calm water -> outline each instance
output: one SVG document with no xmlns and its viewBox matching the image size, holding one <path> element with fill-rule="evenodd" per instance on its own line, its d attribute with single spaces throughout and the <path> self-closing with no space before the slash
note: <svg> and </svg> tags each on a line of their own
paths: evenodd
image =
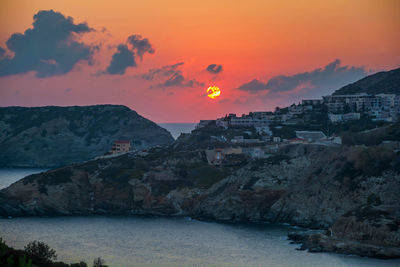
<svg viewBox="0 0 400 267">
<path fill-rule="evenodd" d="M 110 267 L 127 266 L 400 266 L 400 260 L 392 260 L 388 261 L 324 253 L 314 254 L 296 250 L 297 245 L 290 245 L 286 237 L 287 233 L 292 228 L 275 225 L 230 225 L 179 218 L 117 217 L 93 216 L 89 217 L 22 218 L 0 219 L 0 236 L 10 245 L 17 248 L 22 248 L 29 242 L 35 240 L 44 241 L 57 251 L 58 259 L 67 262 L 76 262 L 83 260 L 91 264 L 93 259 L 99 256 L 103 258 Z M 13 172 L 3 170 L 0 173 L 0 180 L 4 184 L 12 182 L 7 173 L 14 173 L 12 177 L 19 179 L 28 172 L 23 168 L 18 177 L 16 168 Z M 40 171 L 34 168 L 34 172 Z"/>
<path fill-rule="evenodd" d="M 166 129 L 170 132 L 174 139 L 177 139 L 181 133 L 190 133 L 195 127 L 197 123 L 159 123 L 157 124 Z"/>
</svg>

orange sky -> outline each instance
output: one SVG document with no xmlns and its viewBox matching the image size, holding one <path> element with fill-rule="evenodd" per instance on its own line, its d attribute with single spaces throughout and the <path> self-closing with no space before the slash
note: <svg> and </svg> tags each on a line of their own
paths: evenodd
<svg viewBox="0 0 400 267">
<path fill-rule="evenodd" d="M 83 35 L 81 40 L 87 43 L 102 44 L 101 49 L 94 56 L 94 64 L 90 66 L 84 61 L 78 63 L 70 73 L 38 79 L 33 72 L 4 76 L 0 76 L 0 106 L 17 105 L 76 105 L 110 103 L 127 105 L 141 114 L 157 122 L 188 122 L 217 117 L 232 112 L 240 113 L 252 110 L 270 110 L 279 105 L 286 105 L 302 97 L 289 93 L 298 91 L 272 92 L 266 91 L 253 93 L 236 89 L 243 84 L 255 79 L 265 82 L 277 75 L 289 76 L 322 68 L 337 59 L 341 59 L 341 66 L 364 67 L 366 73 L 400 67 L 400 0 L 316 1 L 251 1 L 142 1 L 116 0 L 112 1 L 38 0 L 2 0 L 0 4 L 0 46 L 4 48 L 9 37 L 16 32 L 22 33 L 32 27 L 33 17 L 38 11 L 52 9 L 73 18 L 75 23 L 86 22 L 98 32 Z M 125 43 L 128 35 L 139 34 L 149 39 L 156 50 L 155 54 L 144 54 L 143 61 L 137 60 L 138 68 L 127 68 L 125 75 L 104 75 L 99 73 L 107 67 L 118 43 Z M 186 62 L 179 68 L 187 79 L 194 79 L 206 85 L 202 86 L 171 88 L 155 88 L 154 84 L 139 78 L 150 69 L 177 63 Z M 223 92 L 218 100 L 210 100 L 203 95 L 210 84 L 217 84 Z M 223 71 L 217 75 L 208 74 L 204 68 L 213 63 L 223 65 Z M 306 96 L 318 97 L 327 92 L 317 90 L 310 93 L 303 92 Z M 308 79 L 300 82 L 308 84 Z"/>
</svg>

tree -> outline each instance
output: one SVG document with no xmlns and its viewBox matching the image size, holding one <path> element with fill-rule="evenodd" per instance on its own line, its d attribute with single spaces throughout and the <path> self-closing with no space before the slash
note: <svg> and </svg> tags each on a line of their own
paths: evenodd
<svg viewBox="0 0 400 267">
<path fill-rule="evenodd" d="M 44 242 L 35 241 L 28 243 L 24 248 L 25 252 L 29 255 L 45 261 L 49 261 L 56 260 L 57 258 L 56 251 L 52 249 L 46 244 Z"/>
<path fill-rule="evenodd" d="M 99 258 L 95 258 L 93 263 L 93 267 L 106 267 L 106 265 L 104 265 L 105 262 L 102 258 L 98 257 Z"/>
</svg>

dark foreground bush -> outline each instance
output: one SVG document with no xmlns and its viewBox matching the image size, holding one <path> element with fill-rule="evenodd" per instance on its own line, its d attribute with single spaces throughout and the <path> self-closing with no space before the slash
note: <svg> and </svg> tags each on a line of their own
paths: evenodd
<svg viewBox="0 0 400 267">
<path fill-rule="evenodd" d="M 57 258 L 56 251 L 52 249 L 46 244 L 44 242 L 34 241 L 27 244 L 24 249 L 27 254 L 33 258 L 35 258 L 39 259 L 43 261 L 49 261 L 56 260 Z"/>
<path fill-rule="evenodd" d="M 84 262 L 69 264 L 62 262 L 54 262 L 51 260 L 56 259 L 56 251 L 52 249 L 46 244 L 42 242 L 34 241 L 29 243 L 25 248 L 25 250 L 18 250 L 10 247 L 6 245 L 4 241 L 0 237 L 0 266 L 11 267 L 88 267 L 88 265 Z M 94 262 L 94 267 L 107 267 L 104 262 L 101 258 L 97 258 Z"/>
</svg>

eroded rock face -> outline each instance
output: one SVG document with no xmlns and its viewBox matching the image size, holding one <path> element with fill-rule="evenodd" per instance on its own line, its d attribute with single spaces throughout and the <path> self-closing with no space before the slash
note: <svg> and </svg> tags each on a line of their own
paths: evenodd
<svg viewBox="0 0 400 267">
<path fill-rule="evenodd" d="M 82 164 L 78 164 L 60 168 L 43 173 L 31 175 L 13 184 L 0 192 L 0 214 L 7 216 L 19 216 L 53 214 L 134 214 L 163 215 L 186 215 L 195 197 L 205 190 L 205 187 L 212 183 L 215 175 L 222 179 L 229 175 L 229 170 L 222 170 L 208 165 L 206 160 L 202 153 L 196 152 L 183 153 L 164 150 L 161 150 L 145 157 L 141 157 L 133 154 L 126 154 L 116 158 L 92 160 Z M 200 176 L 195 180 L 188 178 L 188 174 L 185 170 L 188 166 L 193 166 L 193 172 Z M 203 172 L 206 176 L 202 177 Z"/>
<path fill-rule="evenodd" d="M 379 206 L 371 206 L 363 207 L 345 214 L 336 220 L 331 229 L 331 236 L 335 238 L 353 240 L 375 245 L 388 246 L 395 246 L 400 247 L 400 206 L 388 206 L 381 205 Z"/>
<path fill-rule="evenodd" d="M 55 107 L 55 106 L 28 108 L 22 107 L 0 107 L 0 166 L 25 167 L 55 167 L 88 160 L 101 155 L 110 150 L 113 142 L 119 139 L 131 140 L 137 148 L 146 148 L 156 145 L 163 145 L 173 143 L 173 138 L 169 132 L 139 115 L 128 107 L 117 105 L 98 105 L 90 106 Z"/>
<path fill-rule="evenodd" d="M 330 229 L 324 233 L 297 233 L 289 235 L 290 239 L 302 244 L 302 249 L 307 249 L 311 252 L 332 252 L 346 254 L 353 254 L 363 256 L 381 258 L 400 258 L 400 206 L 382 206 L 378 207 L 368 206 L 350 212 L 338 218 Z"/>
</svg>

